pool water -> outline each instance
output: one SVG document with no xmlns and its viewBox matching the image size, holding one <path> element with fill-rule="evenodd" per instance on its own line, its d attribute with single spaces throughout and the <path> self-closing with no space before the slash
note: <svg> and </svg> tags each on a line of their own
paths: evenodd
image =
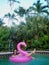
<svg viewBox="0 0 49 65">
<path fill-rule="evenodd" d="M 36 59 L 32 59 L 31 61 L 23 63 L 17 63 L 11 62 L 10 63 L 9 58 L 0 58 L 0 65 L 49 65 L 49 55 L 43 55 L 37 54 L 32 56 Z"/>
</svg>

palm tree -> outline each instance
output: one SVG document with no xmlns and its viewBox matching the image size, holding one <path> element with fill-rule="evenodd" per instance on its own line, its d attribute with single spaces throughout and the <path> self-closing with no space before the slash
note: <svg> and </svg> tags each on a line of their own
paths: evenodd
<svg viewBox="0 0 49 65">
<path fill-rule="evenodd" d="M 7 17 L 10 24 L 11 21 L 11 24 L 14 23 L 13 20 L 19 20 L 14 16 L 16 15 L 12 14 L 8 13 L 9 14 L 5 14 L 4 18 L 6 18 Z"/>
<path fill-rule="evenodd" d="M 44 13 L 45 13 L 49 15 L 49 13 L 47 9 L 45 9 L 49 7 L 46 5 L 43 6 L 41 2 L 40 4 L 40 0 L 38 0 L 37 3 L 34 3 L 33 6 L 29 7 L 29 10 L 32 14 L 32 11 L 34 11 L 33 15 L 34 14 L 38 17 L 35 19 L 37 19 L 36 23 L 37 29 L 37 36 L 38 34 L 39 23 L 41 15 L 42 13 L 42 17 Z"/>
<path fill-rule="evenodd" d="M 23 16 L 29 15 L 29 8 L 27 9 L 22 8 L 24 7 L 19 7 L 19 8 L 14 10 L 14 12 L 18 14 L 20 17 L 25 17 Z"/>
<path fill-rule="evenodd" d="M 19 17 L 21 23 L 23 18 L 23 21 L 27 22 L 26 21 L 26 17 L 29 16 L 29 9 L 26 9 L 22 7 L 18 7 L 20 8 L 14 10 L 14 11 Z"/>
<path fill-rule="evenodd" d="M 14 13 L 13 12 L 14 3 L 21 3 L 19 1 L 15 0 L 7 0 L 9 1 L 10 9 L 10 13 Z"/>
<path fill-rule="evenodd" d="M 14 11 L 17 15 L 18 17 L 19 15 L 19 21 L 21 22 L 23 17 L 24 18 L 25 18 L 26 12 L 26 11 L 23 7 L 19 7 L 19 8 L 14 10 Z"/>
<path fill-rule="evenodd" d="M 49 12 L 45 9 L 48 8 L 48 5 L 44 5 L 43 7 L 41 2 L 40 4 L 40 0 L 38 0 L 37 3 L 34 3 L 33 6 L 29 7 L 30 11 L 34 11 L 36 15 L 37 13 L 37 15 L 43 13 L 49 14 Z"/>
<path fill-rule="evenodd" d="M 18 14 L 18 15 L 22 17 L 26 14 L 26 10 L 22 7 L 19 7 L 17 11 L 15 8 L 14 12 Z"/>
<path fill-rule="evenodd" d="M 13 39 L 12 39 L 15 33 L 15 30 L 13 28 L 15 27 L 12 27 L 12 23 L 14 25 L 13 23 L 15 22 L 12 21 L 16 20 L 17 20 L 17 19 L 14 14 L 13 14 L 7 13 L 9 14 L 5 14 L 4 17 L 4 18 L 8 18 L 8 24 L 9 22 L 8 26 L 10 23 L 10 29 L 9 40 L 9 47 L 11 45 L 12 47 L 13 45 Z M 12 44 L 10 44 L 10 43 L 11 43 Z"/>
</svg>

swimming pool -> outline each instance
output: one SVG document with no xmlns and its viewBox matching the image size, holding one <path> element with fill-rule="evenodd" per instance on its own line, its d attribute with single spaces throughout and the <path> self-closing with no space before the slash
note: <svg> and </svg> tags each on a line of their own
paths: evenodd
<svg viewBox="0 0 49 65">
<path fill-rule="evenodd" d="M 36 58 L 31 60 L 31 61 L 24 63 L 18 63 L 10 62 L 8 58 L 0 58 L 0 65 L 49 65 L 49 55 L 45 55 L 38 54 L 34 55 L 32 55 Z"/>
</svg>

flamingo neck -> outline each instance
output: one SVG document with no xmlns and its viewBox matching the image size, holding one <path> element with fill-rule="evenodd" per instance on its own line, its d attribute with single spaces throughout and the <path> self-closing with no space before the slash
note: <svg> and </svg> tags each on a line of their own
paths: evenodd
<svg viewBox="0 0 49 65">
<path fill-rule="evenodd" d="M 21 48 L 22 44 L 18 44 L 17 47 L 17 48 L 19 52 L 20 53 L 24 55 L 29 54 L 27 52 L 22 50 Z M 24 45 L 23 44 L 23 46 L 24 46 Z"/>
</svg>

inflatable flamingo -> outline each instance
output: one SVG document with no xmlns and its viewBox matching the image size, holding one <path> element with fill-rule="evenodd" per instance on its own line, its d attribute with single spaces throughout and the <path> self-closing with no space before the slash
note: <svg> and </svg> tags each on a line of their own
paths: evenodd
<svg viewBox="0 0 49 65">
<path fill-rule="evenodd" d="M 31 60 L 32 58 L 32 56 L 26 56 L 26 54 L 29 54 L 25 51 L 21 50 L 21 46 L 25 46 L 26 48 L 26 46 L 25 42 L 20 42 L 19 44 L 18 42 L 17 49 L 19 52 L 19 54 L 17 56 L 13 57 L 11 55 L 10 59 L 9 57 L 10 61 L 15 62 L 26 62 Z"/>
</svg>

